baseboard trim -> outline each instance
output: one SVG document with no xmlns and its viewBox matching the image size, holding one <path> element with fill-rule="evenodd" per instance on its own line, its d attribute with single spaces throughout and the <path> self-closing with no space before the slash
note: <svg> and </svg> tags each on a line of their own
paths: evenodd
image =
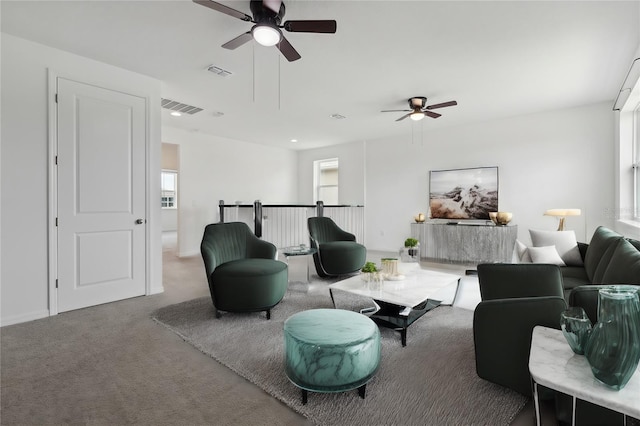
<svg viewBox="0 0 640 426">
<path fill-rule="evenodd" d="M 0 318 L 0 327 L 27 322 L 39 319 L 46 318 L 50 316 L 49 310 L 42 310 L 23 314 Z"/>
<path fill-rule="evenodd" d="M 154 286 L 152 287 L 151 287 L 149 292 L 148 295 L 150 295 L 162 293 L 164 292 L 164 287 L 162 286 Z"/>
</svg>

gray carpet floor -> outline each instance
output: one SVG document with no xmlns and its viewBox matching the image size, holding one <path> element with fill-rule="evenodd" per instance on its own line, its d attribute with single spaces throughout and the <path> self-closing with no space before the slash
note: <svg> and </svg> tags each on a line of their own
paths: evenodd
<svg viewBox="0 0 640 426">
<path fill-rule="evenodd" d="M 201 257 L 177 258 L 170 241 L 164 253 L 164 293 L 117 302 L 74 311 L 43 319 L 0 328 L 0 423 L 4 425 L 47 425 L 51 424 L 118 425 L 142 424 L 165 425 L 300 425 L 311 424 L 308 420 L 256 386 L 187 343 L 174 333 L 153 321 L 150 316 L 158 308 L 208 295 Z M 512 426 L 529 426 L 535 424 L 530 403 L 513 422 Z M 302 279 L 304 271 L 294 271 L 292 263 L 292 278 Z"/>
<path fill-rule="evenodd" d="M 289 382 L 284 373 L 283 327 L 285 320 L 295 313 L 316 308 L 332 308 L 327 287 L 310 292 L 304 284 L 294 283 L 281 303 L 273 309 L 271 319 L 266 321 L 263 313 L 249 314 L 225 314 L 219 320 L 214 317 L 210 299 L 205 297 L 162 308 L 153 316 L 162 324 L 167 326 L 187 341 L 275 396 L 319 425 L 359 425 L 363 424 L 384 425 L 508 425 L 528 399 L 517 393 L 480 379 L 475 372 L 472 326 L 473 311 L 443 306 L 433 309 L 409 328 L 407 347 L 402 347 L 398 333 L 388 328 L 380 328 L 382 353 L 379 370 L 367 386 L 367 397 L 363 401 L 355 391 L 334 394 L 310 393 L 308 405 L 301 404 L 300 390 Z M 349 305 L 349 311 L 373 305 L 370 299 L 343 293 L 334 295 L 341 305 Z"/>
</svg>

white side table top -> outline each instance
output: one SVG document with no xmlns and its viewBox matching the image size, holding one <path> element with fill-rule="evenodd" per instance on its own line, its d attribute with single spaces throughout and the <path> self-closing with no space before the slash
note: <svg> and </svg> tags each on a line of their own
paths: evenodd
<svg viewBox="0 0 640 426">
<path fill-rule="evenodd" d="M 613 410 L 640 419 L 640 367 L 634 374 L 626 386 L 620 391 L 614 390 L 597 381 L 593 375 L 591 369 L 585 356 L 574 354 L 560 330 L 540 326 L 536 326 L 533 331 L 529 364 L 529 368 L 532 378 L 539 384 L 575 397 Z"/>
</svg>

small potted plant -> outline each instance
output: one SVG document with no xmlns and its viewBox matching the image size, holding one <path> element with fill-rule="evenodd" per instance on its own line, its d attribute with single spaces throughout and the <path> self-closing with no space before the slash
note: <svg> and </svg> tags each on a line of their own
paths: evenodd
<svg viewBox="0 0 640 426">
<path fill-rule="evenodd" d="M 413 257 L 417 254 L 417 251 L 416 247 L 417 247 L 419 243 L 417 239 L 413 238 L 407 238 L 404 243 L 405 248 L 409 249 L 408 250 L 409 255 Z"/>
<path fill-rule="evenodd" d="M 419 243 L 417 239 L 413 238 L 407 238 L 404 243 L 404 247 L 400 251 L 401 257 L 403 261 L 408 262 L 415 262 L 419 260 Z"/>
<path fill-rule="evenodd" d="M 361 272 L 366 273 L 371 273 L 378 272 L 378 270 L 376 264 L 373 262 L 367 261 L 363 267 L 362 266 Z"/>
<path fill-rule="evenodd" d="M 362 274 L 362 279 L 369 284 L 373 284 L 381 282 L 381 276 L 377 267 L 374 262 L 367 261 L 361 270 Z"/>
</svg>

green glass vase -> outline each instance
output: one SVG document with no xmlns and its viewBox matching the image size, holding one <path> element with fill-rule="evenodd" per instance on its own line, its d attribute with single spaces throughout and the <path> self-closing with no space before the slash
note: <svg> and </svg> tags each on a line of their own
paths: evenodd
<svg viewBox="0 0 640 426">
<path fill-rule="evenodd" d="M 639 296 L 636 288 L 629 286 L 612 286 L 599 290 L 598 320 L 591 333 L 585 348 L 585 355 L 597 380 L 614 389 L 619 390 L 625 386 L 635 372 L 640 360 L 640 305 Z"/>
</svg>

